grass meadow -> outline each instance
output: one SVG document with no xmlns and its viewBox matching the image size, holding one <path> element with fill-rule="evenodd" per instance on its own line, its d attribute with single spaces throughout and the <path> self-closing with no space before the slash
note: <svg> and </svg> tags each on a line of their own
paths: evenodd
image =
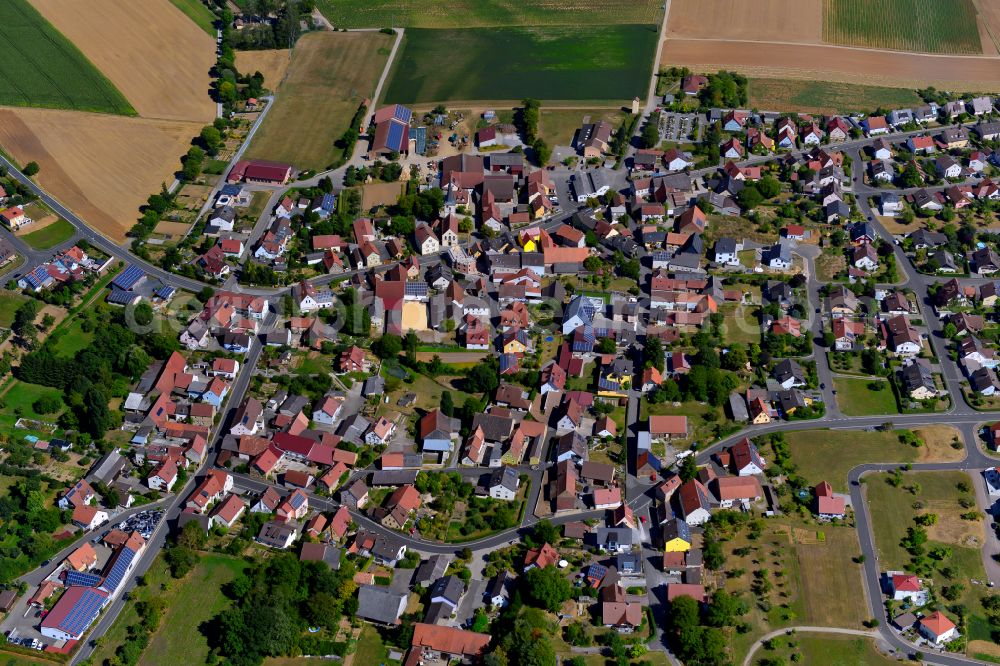
<svg viewBox="0 0 1000 666">
<path fill-rule="evenodd" d="M 591 100 L 624 101 L 644 94 L 650 75 L 658 32 L 654 25 L 611 25 L 597 29 L 575 26 L 487 28 L 451 30 L 408 29 L 385 95 L 385 101 L 391 103 L 413 103 L 458 100 L 519 100 L 529 96 L 544 100 Z"/>
<path fill-rule="evenodd" d="M 408 27 L 436 28 L 535 25 L 605 25 L 637 23 L 658 23 L 662 17 L 662 3 L 658 0 L 519 0 L 477 0 L 458 4 L 445 0 L 318 0 L 316 4 L 323 14 L 337 27 L 359 28 Z"/>
<path fill-rule="evenodd" d="M 972 0 L 828 0 L 824 0 L 823 15 L 823 40 L 829 43 L 884 49 L 931 53 L 982 54 L 982 47 L 977 22 L 977 13 Z"/>
<path fill-rule="evenodd" d="M 26 234 L 21 238 L 33 248 L 42 250 L 51 248 L 70 239 L 74 234 L 76 230 L 74 226 L 64 219 L 60 219 L 38 230 Z"/>
<path fill-rule="evenodd" d="M 126 115 L 137 115 L 132 106 L 101 72 L 67 39 L 50 24 L 25 0 L 6 0 L 0 4 L 0 37 L 7 47 L 0 61 L 0 105 L 41 107 L 99 112 Z"/>
<path fill-rule="evenodd" d="M 9 328 L 13 322 L 18 308 L 29 299 L 18 292 L 4 291 L 0 293 L 0 327 Z"/>
<path fill-rule="evenodd" d="M 198 27 L 214 38 L 216 35 L 216 30 L 215 26 L 216 18 L 214 14 L 199 0 L 171 0 L 171 3 L 198 25 Z"/>
<path fill-rule="evenodd" d="M 893 393 L 887 381 L 880 378 L 856 378 L 834 377 L 834 385 L 838 392 L 837 402 L 844 415 L 851 416 L 889 415 L 899 413 Z M 880 390 L 873 390 L 868 387 L 874 382 L 884 387 Z"/>
<path fill-rule="evenodd" d="M 778 111 L 788 111 L 830 114 L 859 112 L 876 108 L 895 108 L 912 106 L 921 103 L 919 96 L 911 89 L 827 82 L 787 79 L 751 78 L 749 82 L 750 107 Z"/>
<path fill-rule="evenodd" d="M 962 451 L 951 448 L 947 437 L 943 437 L 931 427 L 914 431 L 925 444 L 919 448 L 900 441 L 900 431 L 818 430 L 786 431 L 785 436 L 799 473 L 811 486 L 825 480 L 829 482 L 837 492 L 844 492 L 848 490 L 847 474 L 852 468 L 863 463 L 882 463 L 941 462 L 961 459 Z"/>
<path fill-rule="evenodd" d="M 959 516 L 966 511 L 960 504 L 960 497 L 975 501 L 974 493 L 957 490 L 960 483 L 964 483 L 969 487 L 982 481 L 961 471 L 945 472 L 916 472 L 904 474 L 902 484 L 895 488 L 886 482 L 888 474 L 875 474 L 866 476 L 866 492 L 872 524 L 872 530 L 880 564 L 883 568 L 905 570 L 911 558 L 900 544 L 908 528 L 915 526 L 914 518 L 921 514 L 932 513 L 938 516 L 937 523 L 927 528 L 928 541 L 925 545 L 926 551 L 942 544 L 950 549 L 950 555 L 936 564 L 937 569 L 951 566 L 957 573 L 952 581 L 943 574 L 935 576 L 934 582 L 939 586 L 961 583 L 965 587 L 957 601 L 968 609 L 970 626 L 983 624 L 983 611 L 979 600 L 990 591 L 981 585 L 971 584 L 971 580 L 983 581 L 986 577 L 980 548 L 984 540 L 984 520 L 966 521 Z M 973 632 L 972 638 L 981 638 L 982 629 Z"/>
</svg>

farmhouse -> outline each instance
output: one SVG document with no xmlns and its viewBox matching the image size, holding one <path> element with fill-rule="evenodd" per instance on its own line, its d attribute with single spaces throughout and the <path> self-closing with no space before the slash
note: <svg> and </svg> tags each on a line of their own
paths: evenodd
<svg viewBox="0 0 1000 666">
<path fill-rule="evenodd" d="M 231 183 L 242 182 L 278 185 L 286 184 L 292 176 L 292 168 L 289 164 L 254 159 L 252 160 L 240 160 L 232 167 L 227 180 Z"/>
<path fill-rule="evenodd" d="M 369 158 L 390 155 L 394 153 L 405 154 L 409 153 L 410 129 L 410 123 L 412 116 L 412 111 L 406 107 L 398 104 L 380 109 L 374 114 L 373 121 L 375 126 L 372 143 L 368 154 Z"/>
</svg>

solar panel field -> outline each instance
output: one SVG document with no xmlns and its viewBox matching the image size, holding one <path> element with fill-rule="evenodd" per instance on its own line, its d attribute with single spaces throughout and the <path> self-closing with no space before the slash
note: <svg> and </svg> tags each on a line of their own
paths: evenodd
<svg viewBox="0 0 1000 666">
<path fill-rule="evenodd" d="M 51 25 L 25 0 L 6 0 L 0 4 L 0 36 L 6 45 L 3 58 L 0 58 L 0 105 L 44 107 L 132 115 L 137 113 L 122 94 L 87 59 L 76 47 Z"/>
<path fill-rule="evenodd" d="M 652 70 L 652 61 L 658 35 L 658 27 L 654 25 L 608 25 L 599 30 L 574 26 L 479 28 L 455 30 L 408 29 L 385 95 L 385 102 L 412 103 L 448 101 L 515 100 L 532 97 L 544 100 L 594 100 L 623 101 L 644 95 Z"/>
</svg>

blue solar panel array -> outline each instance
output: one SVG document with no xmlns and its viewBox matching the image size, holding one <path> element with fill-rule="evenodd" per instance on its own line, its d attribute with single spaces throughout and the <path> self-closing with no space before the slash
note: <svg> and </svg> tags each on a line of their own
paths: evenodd
<svg viewBox="0 0 1000 666">
<path fill-rule="evenodd" d="M 395 122 L 391 122 L 390 125 L 386 142 L 387 147 L 398 152 L 404 152 L 405 148 L 403 145 L 409 126 Z"/>
<path fill-rule="evenodd" d="M 67 586 L 97 587 L 101 581 L 101 576 L 93 573 L 74 571 L 67 571 L 65 578 L 65 582 Z"/>
<path fill-rule="evenodd" d="M 130 303 L 137 296 L 134 293 L 113 287 L 111 292 L 106 299 L 108 303 L 123 305 Z"/>
<path fill-rule="evenodd" d="M 394 109 L 393 118 L 399 120 L 404 123 L 409 124 L 412 117 L 412 111 L 408 108 L 402 105 L 397 104 Z"/>
<path fill-rule="evenodd" d="M 290 499 L 290 502 L 293 508 L 297 509 L 301 507 L 303 503 L 306 499 L 305 495 L 298 493 L 294 493 Z"/>
<path fill-rule="evenodd" d="M 428 293 L 428 285 L 423 282 L 406 282 L 404 289 L 406 295 L 413 296 L 426 296 Z"/>
<path fill-rule="evenodd" d="M 39 288 L 49 277 L 48 273 L 44 267 L 38 267 L 29 273 L 25 274 L 24 278 L 32 288 Z"/>
<path fill-rule="evenodd" d="M 414 129 L 416 145 L 415 150 L 417 154 L 425 154 L 426 150 L 426 127 L 421 126 Z"/>
<path fill-rule="evenodd" d="M 114 592 L 121 583 L 126 575 L 129 567 L 137 553 L 129 548 L 122 548 L 119 552 L 110 571 L 106 576 L 102 587 L 110 592 Z"/>
<path fill-rule="evenodd" d="M 171 298 L 174 294 L 176 290 L 170 286 L 162 286 L 155 291 L 155 295 L 163 300 L 167 300 Z"/>
<path fill-rule="evenodd" d="M 112 284 L 122 290 L 130 290 L 144 277 L 144 273 L 140 267 L 135 265 L 128 265 L 125 270 L 114 278 Z"/>
<path fill-rule="evenodd" d="M 59 623 L 58 628 L 74 636 L 79 636 L 83 634 L 99 613 L 107 597 L 94 589 L 88 589 L 82 595 L 80 599 L 73 607 L 64 619 Z"/>
</svg>

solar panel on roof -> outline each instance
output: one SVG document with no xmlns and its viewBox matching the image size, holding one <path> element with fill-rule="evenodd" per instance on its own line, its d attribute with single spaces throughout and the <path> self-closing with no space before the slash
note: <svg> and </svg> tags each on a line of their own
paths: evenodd
<svg viewBox="0 0 1000 666">
<path fill-rule="evenodd" d="M 155 295 L 160 298 L 165 300 L 171 298 L 175 292 L 175 288 L 168 286 L 163 286 L 155 291 Z"/>
<path fill-rule="evenodd" d="M 386 142 L 386 146 L 398 152 L 403 152 L 403 142 L 408 130 L 408 126 L 394 122 L 393 121 L 390 125 Z"/>
<path fill-rule="evenodd" d="M 68 571 L 65 578 L 65 582 L 67 586 L 95 587 L 101 582 L 101 576 L 92 573 L 75 571 Z"/>
<path fill-rule="evenodd" d="M 397 119 L 403 122 L 408 124 L 410 122 L 412 115 L 412 111 L 408 108 L 404 106 L 397 104 L 394 110 L 393 118 Z"/>
<path fill-rule="evenodd" d="M 114 278 L 112 285 L 124 290 L 129 290 L 133 288 L 138 281 L 144 277 L 144 273 L 140 267 L 136 265 L 128 265 L 124 271 Z"/>
<path fill-rule="evenodd" d="M 113 288 L 106 301 L 113 304 L 118 304 L 122 305 L 127 304 L 133 300 L 137 295 L 131 292 L 116 288 Z"/>
<path fill-rule="evenodd" d="M 126 575 L 129 567 L 136 554 L 131 548 L 123 548 L 119 553 L 110 571 L 105 578 L 103 588 L 109 591 L 115 591 Z"/>
<path fill-rule="evenodd" d="M 58 628 L 71 635 L 80 636 L 97 616 L 107 597 L 94 589 L 87 589 L 59 624 Z"/>
<path fill-rule="evenodd" d="M 408 295 L 424 295 L 428 293 L 428 284 L 421 282 L 407 282 L 405 285 L 405 293 Z"/>
</svg>

